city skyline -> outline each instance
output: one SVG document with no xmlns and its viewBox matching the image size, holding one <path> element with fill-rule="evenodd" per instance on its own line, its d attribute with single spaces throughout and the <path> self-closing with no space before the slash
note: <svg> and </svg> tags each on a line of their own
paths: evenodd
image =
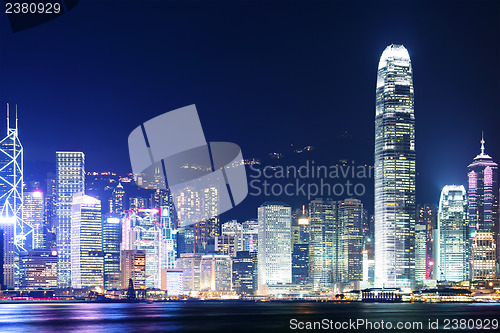
<svg viewBox="0 0 500 333">
<path fill-rule="evenodd" d="M 343 2 L 304 7 L 304 4 L 266 4 L 267 12 L 248 4 L 245 15 L 236 8 L 216 2 L 194 8 L 182 3 L 151 4 L 134 15 L 136 23 L 131 25 L 122 18 L 110 19 L 110 13 L 117 8 L 108 3 L 94 2 L 94 4 L 80 3 L 67 15 L 39 27 L 14 34 L 8 31 L 6 21 L 1 21 L 3 52 L 2 72 L 6 78 L 0 84 L 0 101 L 18 104 L 22 121 L 21 132 L 25 145 L 32 148 L 26 151 L 26 161 L 54 163 L 51 151 L 62 150 L 84 151 L 87 155 L 88 170 L 114 170 L 122 175 L 130 171 L 125 138 L 135 126 L 158 114 L 193 102 L 199 106 L 207 137 L 227 139 L 240 145 L 246 157 L 260 157 L 274 151 L 286 152 L 290 144 L 318 146 L 335 161 L 346 158 L 370 164 L 373 154 L 364 133 L 373 133 L 369 115 L 373 107 L 374 63 L 386 44 L 401 43 L 411 50 L 413 63 L 419 70 L 415 80 L 418 85 L 417 126 L 428 135 L 420 139 L 418 149 L 429 152 L 419 157 L 418 202 L 434 202 L 445 184 L 463 183 L 463 172 L 457 168 L 445 173 L 446 167 L 431 169 L 432 164 L 447 166 L 463 165 L 476 150 L 475 140 L 483 129 L 487 140 L 498 141 L 494 125 L 498 116 L 494 111 L 498 101 L 498 67 L 489 65 L 499 58 L 498 22 L 493 15 L 498 3 L 460 4 L 449 7 L 444 4 L 380 3 L 366 4 L 364 9 Z M 344 37 L 335 32 L 335 28 L 352 25 L 352 20 L 342 12 L 355 13 L 361 26 L 346 30 Z M 123 3 L 118 9 L 122 17 L 132 17 L 132 4 Z M 170 12 L 182 13 L 198 24 L 188 27 Z M 32 79 L 29 70 L 21 68 L 23 63 L 39 64 Z M 252 31 L 247 17 L 261 18 L 262 23 Z M 284 28 L 278 29 L 271 18 L 278 10 L 283 13 L 276 19 Z M 164 23 L 151 9 L 170 18 L 172 23 Z M 491 146 L 491 155 L 500 157 L 500 147 Z M 474 123 L 467 122 L 471 111 L 479 115 Z M 229 48 L 217 36 L 224 36 L 235 47 Z M 459 137 L 451 128 L 461 127 L 467 127 Z M 441 29 L 443 15 L 448 18 L 449 28 Z M 232 126 L 223 126 L 210 120 L 212 116 Z M 429 11 L 425 26 L 418 18 Z M 280 36 L 279 47 L 273 47 L 274 37 Z M 317 110 L 320 118 L 309 116 L 310 110 Z M 449 148 L 464 150 L 464 154 L 455 154 Z M 283 126 L 274 129 L 272 123 L 282 121 Z M 315 54 L 315 63 L 308 62 L 309 54 Z M 115 33 L 119 30 L 129 38 L 120 38 Z M 205 33 L 198 32 L 200 25 L 208 29 Z M 251 98 L 244 91 L 251 91 L 257 98 Z M 313 24 L 293 25 L 304 20 Z M 206 13 L 215 19 L 207 23 Z M 92 135 L 86 135 L 88 127 L 94 130 Z M 89 27 L 85 17 L 93 17 Z M 59 36 L 48 41 L 46 35 Z M 317 35 L 316 39 L 305 39 L 310 35 Z M 41 146 L 41 132 L 46 139 Z M 346 143 L 355 149 L 345 150 Z M 287 59 L 281 65 L 276 59 Z M 211 84 L 216 72 L 219 78 Z M 238 103 L 239 98 L 251 103 Z M 265 55 L 256 50 L 267 49 Z M 264 116 L 272 121 L 261 122 Z M 47 77 L 48 84 L 40 84 Z M 258 130 L 262 135 L 251 135 Z M 225 20 L 216 20 L 222 14 Z M 349 138 L 342 137 L 346 130 Z"/>
<path fill-rule="evenodd" d="M 57 249 L 58 288 L 118 286 L 118 265 L 130 277 L 119 284 L 133 290 L 135 279 L 147 290 L 180 285 L 182 276 L 175 272 L 177 260 L 191 272 L 181 284 L 209 294 L 232 291 L 232 256 L 243 260 L 241 275 L 255 268 L 259 293 L 278 294 L 295 279 L 300 289 L 312 287 L 315 293 L 369 286 L 414 289 L 417 264 L 419 288 L 441 278 L 458 282 L 468 277 L 468 268 L 461 267 L 461 273 L 451 272 L 449 258 L 471 259 L 471 279 L 494 278 L 498 272 L 498 201 L 497 164 L 493 161 L 499 148 L 492 144 L 493 158 L 485 152 L 484 134 L 481 139 L 481 152 L 471 163 L 451 165 L 440 163 L 442 156 L 454 161 L 468 154 L 469 141 L 464 141 L 476 126 L 485 126 L 494 143 L 496 135 L 485 110 L 467 122 L 468 131 L 455 131 L 450 144 L 438 138 L 447 133 L 447 127 L 460 128 L 460 106 L 450 118 L 447 109 L 458 101 L 465 106 L 470 98 L 482 107 L 475 96 L 498 83 L 493 77 L 486 78 L 453 99 L 446 99 L 447 108 L 433 109 L 454 83 L 453 79 L 433 97 L 428 96 L 446 66 L 466 61 L 466 57 L 443 61 L 445 50 L 432 39 L 421 45 L 407 35 L 402 42 L 396 34 L 380 54 L 375 82 L 368 74 L 374 76 L 373 45 L 339 37 L 350 49 L 339 43 L 325 48 L 333 65 L 345 58 L 345 64 L 336 68 L 337 82 L 330 82 L 331 95 L 321 95 L 325 80 L 314 81 L 312 91 L 304 88 L 303 80 L 331 73 L 333 67 L 319 67 L 300 75 L 291 67 L 289 75 L 297 74 L 296 80 L 282 81 L 261 103 L 271 104 L 242 113 L 251 103 L 235 108 L 236 97 L 230 94 L 217 112 L 217 95 L 198 99 L 200 86 L 192 91 L 197 105 L 212 105 L 196 120 L 207 124 L 205 133 L 200 126 L 199 137 L 239 139 L 247 159 L 238 163 L 255 173 L 247 177 L 270 179 L 271 195 L 250 194 L 245 203 L 221 215 L 216 211 L 222 196 L 234 192 L 227 174 L 221 188 L 198 189 L 181 184 L 198 183 L 198 179 L 182 179 L 176 195 L 155 185 L 157 181 L 135 169 L 135 180 L 130 175 L 129 160 L 120 154 L 124 130 L 141 135 L 139 161 L 152 152 L 153 132 L 141 125 L 146 117 L 155 116 L 143 124 L 157 123 L 159 113 L 186 96 L 157 93 L 166 87 L 158 77 L 173 64 L 157 59 L 128 67 L 111 79 L 104 70 L 102 83 L 126 77 L 134 81 L 120 80 L 113 95 L 97 97 L 85 113 L 80 108 L 100 92 L 95 89 L 101 81 L 83 75 L 76 78 L 72 98 L 61 97 L 57 102 L 74 104 L 66 117 L 55 117 L 34 145 L 30 122 L 17 123 L 30 113 L 19 118 L 16 105 L 15 129 L 11 129 L 7 103 L 7 140 L 2 149 L 8 157 L 21 159 L 10 170 L 8 160 L 2 160 L 5 174 L 17 181 L 13 193 L 26 202 L 26 209 L 33 210 L 34 192 L 46 197 L 44 237 L 39 235 L 39 221 L 31 213 L 23 223 L 20 213 L 22 205 L 6 201 L 4 207 L 13 210 L 3 214 L 7 287 L 19 286 L 19 250 Z M 447 184 L 462 184 L 467 176 L 469 204 L 466 219 L 445 213 L 456 208 L 447 197 Z M 213 86 L 225 87 L 229 76 L 241 72 L 235 64 L 262 58 L 254 54 L 219 62 L 220 75 L 206 91 L 209 95 Z M 29 158 L 40 158 L 39 165 L 51 155 L 51 162 L 36 170 L 53 174 L 24 176 L 23 146 L 30 151 Z M 175 155 L 155 167 L 154 177 L 172 163 L 197 173 L 208 167 L 198 161 L 178 162 Z M 259 88 L 253 88 L 258 100 L 281 63 L 264 66 Z M 53 29 L 59 24 L 50 23 L 9 37 L 9 44 Z M 441 191 L 437 223 L 416 204 L 435 204 Z M 191 132 L 183 130 L 175 135 L 175 124 L 166 122 L 171 139 L 184 142 Z M 86 172 L 89 161 L 104 168 L 112 158 L 114 164 L 101 174 Z M 32 259 L 54 261 L 54 255 L 28 253 L 25 265 Z M 150 87 L 152 93 L 130 114 L 134 101 Z M 393 7 L 376 6 L 375 11 L 400 12 L 408 3 Z M 135 50 L 116 59 L 117 68 L 139 53 Z M 472 79 L 480 66 L 475 61 L 473 70 L 460 68 L 460 74 Z M 247 74 L 234 82 L 242 88 L 257 77 Z M 305 110 L 295 97 L 297 88 L 303 91 L 302 100 L 311 103 Z M 139 80 L 149 70 L 157 70 L 156 79 Z M 88 44 L 106 49 L 105 36 Z M 176 58 L 181 69 L 193 64 L 190 59 Z M 14 235 L 8 222 L 11 216 L 18 218 Z M 453 236 L 461 245 L 460 249 L 446 246 Z M 116 103 L 107 113 L 98 110 L 112 100 Z M 455 227 L 468 234 L 460 238 L 452 232 Z M 345 89 L 359 88 L 355 100 Z M 211 166 L 218 165 L 205 144 Z M 421 56 L 432 45 L 435 56 Z M 121 233 L 110 225 L 121 219 Z M 108 11 L 110 5 L 100 2 L 93 5 Z M 49 52 L 72 51 L 58 45 Z M 297 62 L 300 52 L 282 62 Z M 301 41 L 313 51 L 319 44 Z M 282 38 L 282 45 L 285 49 L 293 39 Z M 405 21 L 407 29 L 417 23 L 410 18 Z M 94 65 L 110 61 L 96 56 Z M 77 68 L 71 62 L 64 62 L 63 68 Z M 309 182 L 320 180 L 315 192 Z M 201 253 L 200 257 L 181 256 L 190 253 Z M 401 21 L 397 14 L 389 26 Z M 173 83 L 171 75 L 164 75 L 166 82 Z M 437 155 L 433 149 L 448 146 Z M 365 91 L 372 82 L 370 99 Z M 305 178 L 307 192 L 300 193 Z M 130 176 L 123 179 L 109 171 Z M 135 27 L 138 34 L 148 25 Z M 283 54 L 277 48 L 269 56 Z M 496 107 L 491 98 L 487 110 Z M 475 52 L 478 58 L 492 55 Z M 435 186 L 446 183 L 436 194 Z M 254 257 L 240 252 L 258 252 Z M 215 276 L 224 276 L 221 286 Z M 454 9 L 465 16 L 462 6 Z M 127 260 L 118 262 L 120 252 Z M 100 234 L 106 225 L 106 239 Z M 83 12 L 89 9 L 88 4 L 81 6 Z M 287 192 L 294 185 L 298 192 Z M 365 126 L 371 118 L 371 129 Z M 334 191 L 340 185 L 341 195 Z M 129 89 L 132 93 L 118 96 Z M 193 103 L 187 109 L 196 110 Z M 438 125 L 439 131 L 429 130 Z"/>
</svg>

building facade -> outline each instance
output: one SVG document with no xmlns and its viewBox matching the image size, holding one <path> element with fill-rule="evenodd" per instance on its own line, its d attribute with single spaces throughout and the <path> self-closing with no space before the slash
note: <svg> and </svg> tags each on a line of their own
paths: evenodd
<svg viewBox="0 0 500 333">
<path fill-rule="evenodd" d="M 85 188 L 85 155 L 81 152 L 57 152 L 56 187 L 57 206 L 56 213 L 56 233 L 58 257 L 58 279 L 60 288 L 66 288 L 71 286 L 71 214 L 72 210 L 73 194 L 79 192 L 84 194 Z"/>
<path fill-rule="evenodd" d="M 103 266 L 104 290 L 121 289 L 120 251 L 121 241 L 121 218 L 115 214 L 108 214 L 103 217 L 102 224 L 102 240 L 103 262 Z"/>
<path fill-rule="evenodd" d="M 436 248 L 435 279 L 442 281 L 454 281 L 458 282 L 467 280 L 469 276 L 469 250 L 467 210 L 467 198 L 464 186 L 448 185 L 442 189 L 439 205 L 438 214 L 438 223 L 436 235 Z"/>
<path fill-rule="evenodd" d="M 411 287 L 414 282 L 415 259 L 414 254 L 414 234 L 416 214 L 415 197 L 415 127 L 413 75 L 411 61 L 407 50 L 404 46 L 391 44 L 383 52 L 378 65 L 376 96 L 375 137 L 375 279 L 376 287 Z"/>
<path fill-rule="evenodd" d="M 73 199 L 71 221 L 71 250 L 70 254 L 71 270 L 71 288 L 103 288 L 103 264 L 102 235 L 101 202 L 97 199 L 83 194 L 81 192 L 73 194 Z"/>
<path fill-rule="evenodd" d="M 337 263 L 337 249 L 339 245 L 338 238 L 340 234 L 337 224 L 338 220 L 337 215 L 337 202 L 332 201 L 312 200 L 309 205 L 309 226 L 310 230 L 309 253 L 309 281 L 312 285 L 314 291 L 328 291 L 333 290 L 334 279 L 338 278 L 342 269 Z"/>
<path fill-rule="evenodd" d="M 268 285 L 290 283 L 292 279 L 291 268 L 291 207 L 282 203 L 272 203 L 266 202 L 258 208 L 259 233 L 258 236 L 259 241 L 258 246 L 258 281 L 260 291 L 265 292 Z"/>
<path fill-rule="evenodd" d="M 468 210 L 469 220 L 469 234 L 471 246 L 471 279 L 478 280 L 494 278 L 498 273 L 498 259 L 500 255 L 498 246 L 499 224 L 499 205 L 498 198 L 499 194 L 498 179 L 498 165 L 490 156 L 485 153 L 484 138 L 481 139 L 481 153 L 475 157 L 473 161 L 468 167 L 468 194 L 469 206 Z"/>
<path fill-rule="evenodd" d="M 57 255 L 57 251 L 53 250 L 32 250 L 30 251 L 25 251 L 21 252 L 19 261 L 20 265 L 20 288 L 24 290 L 51 289 L 57 288 L 58 284 L 57 269 L 58 260 Z"/>
</svg>

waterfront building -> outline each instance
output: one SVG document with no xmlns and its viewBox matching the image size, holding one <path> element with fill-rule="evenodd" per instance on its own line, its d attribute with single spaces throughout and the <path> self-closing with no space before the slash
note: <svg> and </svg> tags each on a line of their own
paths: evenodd
<svg viewBox="0 0 500 333">
<path fill-rule="evenodd" d="M 291 269 L 291 207 L 282 203 L 276 203 L 266 202 L 258 208 L 259 233 L 258 236 L 259 241 L 258 246 L 258 279 L 259 290 L 264 293 L 268 285 L 290 283 L 292 278 Z"/>
<path fill-rule="evenodd" d="M 117 289 L 121 289 L 120 250 L 122 233 L 121 232 L 122 227 L 119 215 L 113 214 L 106 214 L 102 221 L 102 240 L 104 289 L 106 290 Z"/>
<path fill-rule="evenodd" d="M 415 259 L 414 248 L 414 235 L 416 215 L 415 196 L 415 128 L 413 74 L 410 57 L 406 48 L 402 45 L 391 44 L 383 52 L 378 65 L 376 95 L 375 136 L 375 251 L 376 258 L 375 265 L 375 286 L 389 288 L 410 288 L 414 282 Z"/>
<path fill-rule="evenodd" d="M 56 189 L 57 202 L 56 217 L 56 231 L 58 258 L 58 279 L 60 288 L 66 288 L 71 286 L 71 217 L 73 198 L 73 193 L 85 193 L 85 155 L 81 152 L 57 152 Z"/>
<path fill-rule="evenodd" d="M 183 289 L 185 294 L 189 295 L 200 291 L 200 269 L 201 259 L 202 255 L 198 253 L 182 253 L 178 259 L 177 257 L 176 265 L 176 269 L 183 271 L 183 282 L 184 286 Z"/>
<path fill-rule="evenodd" d="M 4 283 L 7 288 L 15 288 L 18 284 L 18 256 L 20 251 L 32 248 L 32 243 L 28 245 L 27 240 L 32 240 L 32 228 L 23 221 L 22 211 L 23 207 L 23 147 L 19 139 L 18 134 L 17 106 L 16 105 L 15 120 L 13 127 L 10 121 L 10 113 L 9 104 L 7 104 L 7 131 L 6 135 L 0 142 L 0 228 L 4 230 L 3 245 L 3 269 Z"/>
<path fill-rule="evenodd" d="M 433 273 L 436 259 L 434 253 L 434 239 L 433 234 L 437 228 L 437 207 L 433 204 L 424 204 L 417 207 L 417 218 L 415 236 L 415 281 L 422 281 L 433 278 Z M 425 247 L 425 258 L 421 257 L 424 255 L 424 245 Z"/>
<path fill-rule="evenodd" d="M 457 282 L 467 280 L 469 275 L 468 234 L 467 207 L 467 200 L 465 186 L 448 185 L 443 188 L 439 202 L 438 217 L 438 225 L 436 234 L 437 238 L 436 248 L 435 279 L 442 281 L 453 281 Z"/>
<path fill-rule="evenodd" d="M 249 295 L 253 294 L 254 290 L 254 277 L 255 279 L 254 273 L 256 264 L 255 259 L 250 252 L 246 251 L 238 251 L 236 255 L 232 260 L 232 282 L 233 288 L 237 294 L 242 295 Z"/>
<path fill-rule="evenodd" d="M 484 138 L 481 138 L 481 153 L 475 157 L 473 161 L 468 167 L 468 196 L 469 204 L 468 208 L 469 230 L 469 234 L 471 246 L 471 276 L 472 280 L 481 280 L 494 278 L 498 273 L 498 259 L 500 256 L 498 243 L 499 231 L 499 207 L 498 198 L 499 194 L 498 179 L 498 165 L 490 156 L 485 153 Z"/>
<path fill-rule="evenodd" d="M 167 291 L 167 296 L 173 296 L 175 297 L 184 295 L 183 271 L 174 269 L 162 269 L 162 285 L 161 289 Z"/>
<path fill-rule="evenodd" d="M 53 250 L 31 250 L 29 251 L 24 251 L 20 252 L 19 266 L 20 272 L 20 288 L 24 290 L 52 289 L 57 288 L 58 284 L 57 269 L 58 260 L 57 255 L 57 251 Z"/>
<path fill-rule="evenodd" d="M 102 237 L 101 202 L 97 199 L 78 192 L 73 195 L 71 222 L 71 249 L 70 253 L 71 271 L 71 288 L 87 288 L 104 287 L 103 280 L 103 262 Z"/>
<path fill-rule="evenodd" d="M 160 234 L 159 255 L 160 265 L 161 269 L 174 269 L 177 255 L 177 230 L 174 224 L 170 206 L 160 206 Z"/>
<path fill-rule="evenodd" d="M 232 260 L 230 256 L 226 255 L 209 254 L 201 256 L 200 271 L 200 291 L 232 291 Z"/>
<path fill-rule="evenodd" d="M 340 233 L 337 223 L 337 202 L 333 201 L 313 200 L 309 204 L 309 224 L 310 230 L 309 253 L 309 281 L 312 285 L 314 291 L 328 291 L 333 290 L 334 279 L 338 279 L 343 267 L 339 267 L 337 257 L 337 247 L 339 246 L 338 237 Z"/>
<path fill-rule="evenodd" d="M 339 236 L 337 242 L 337 262 L 342 262 L 338 265 L 343 270 L 338 280 L 343 283 L 363 281 L 363 206 L 360 200 L 356 199 L 346 199 L 338 202 L 338 216 Z"/>
<path fill-rule="evenodd" d="M 146 251 L 142 250 L 121 250 L 121 289 L 128 289 L 130 279 L 132 279 L 134 289 L 146 289 Z"/>
<path fill-rule="evenodd" d="M 161 230 L 159 219 L 159 209 L 150 209 L 143 208 L 132 211 L 125 222 L 124 228 L 129 234 L 123 236 L 128 249 L 141 250 L 146 250 L 146 288 L 160 288 L 160 271 L 161 267 L 160 256 Z M 167 264 L 168 255 L 168 251 L 165 252 L 164 264 Z"/>
</svg>

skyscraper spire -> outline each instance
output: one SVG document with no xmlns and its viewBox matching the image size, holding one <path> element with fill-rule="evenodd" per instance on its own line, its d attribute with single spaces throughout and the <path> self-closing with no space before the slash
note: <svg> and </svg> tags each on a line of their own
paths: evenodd
<svg viewBox="0 0 500 333">
<path fill-rule="evenodd" d="M 484 137 L 484 131 L 482 131 L 481 147 L 481 155 L 484 155 L 485 148 L 484 146 L 485 142 Z"/>
</svg>

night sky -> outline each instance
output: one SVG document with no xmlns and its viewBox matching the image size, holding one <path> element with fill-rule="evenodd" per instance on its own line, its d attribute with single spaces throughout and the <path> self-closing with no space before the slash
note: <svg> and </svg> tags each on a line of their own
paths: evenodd
<svg viewBox="0 0 500 333">
<path fill-rule="evenodd" d="M 479 153 L 481 132 L 485 132 L 486 150 L 496 161 L 500 161 L 500 1 L 471 2 L 351 1 L 159 1 L 81 1 L 73 10 L 48 23 L 17 33 L 12 32 L 5 14 L 0 15 L 0 103 L 18 104 L 20 131 L 25 160 L 32 165 L 43 162 L 55 164 L 55 150 L 77 150 L 85 152 L 87 171 L 114 171 L 124 174 L 131 171 L 126 138 L 133 129 L 156 115 L 195 103 L 208 141 L 231 141 L 241 146 L 245 158 L 262 157 L 271 152 L 288 152 L 291 146 L 314 145 L 318 152 L 334 161 L 345 157 L 361 163 L 373 164 L 376 71 L 381 52 L 391 43 L 403 44 L 409 51 L 414 72 L 417 164 L 417 202 L 437 202 L 441 188 L 447 184 L 466 184 L 466 166 Z"/>
</svg>

